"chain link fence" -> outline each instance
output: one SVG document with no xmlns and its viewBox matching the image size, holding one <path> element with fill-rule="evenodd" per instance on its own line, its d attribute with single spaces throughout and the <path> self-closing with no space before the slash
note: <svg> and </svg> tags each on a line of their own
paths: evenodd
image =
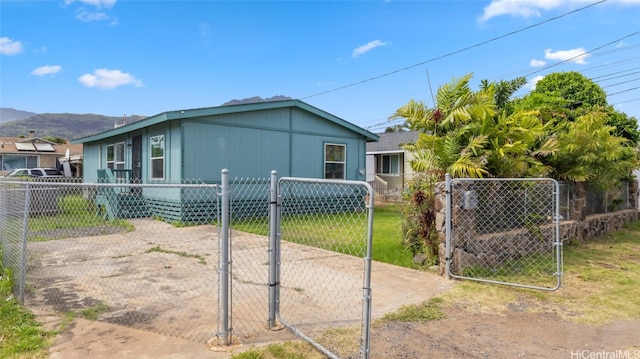
<svg viewBox="0 0 640 359">
<path fill-rule="evenodd" d="M 562 266 L 561 261 L 562 246 L 559 240 L 559 187 L 556 181 L 549 179 L 448 179 L 447 184 L 448 201 L 447 214 L 447 260 L 448 273 L 453 277 L 500 283 L 539 289 L 554 290 L 560 287 Z"/>
<path fill-rule="evenodd" d="M 210 224 L 202 225 L 203 217 L 180 216 L 180 205 L 210 202 L 216 208 L 218 185 L 124 184 L 93 184 L 32 182 L 12 183 L 2 182 L 2 231 L 15 234 L 3 237 L 3 251 L 9 253 L 8 267 L 15 268 L 18 296 L 26 306 L 145 330 L 202 342 L 216 336 L 216 308 L 218 289 L 216 270 L 218 239 L 218 228 Z M 170 199 L 174 199 L 173 217 L 164 217 L 158 203 L 163 202 L 163 208 L 169 208 Z M 7 193 L 18 196 L 19 200 L 8 199 Z M 16 230 L 21 222 L 23 226 L 19 236 Z"/>
<path fill-rule="evenodd" d="M 270 178 L 235 178 L 230 185 L 230 242 L 231 304 L 231 326 L 232 334 L 241 342 L 264 341 L 265 336 L 269 336 L 268 315 L 268 283 L 270 263 L 269 258 L 269 200 Z"/>
<path fill-rule="evenodd" d="M 371 187 L 362 182 L 284 179 L 279 182 L 275 172 L 268 178 L 228 180 L 228 172 L 223 171 L 222 184 L 209 184 L 183 180 L 178 183 L 135 183 L 117 178 L 105 170 L 98 183 L 77 183 L 33 181 L 0 181 L 0 255 L 4 266 L 10 270 L 15 282 L 14 292 L 19 301 L 28 307 L 54 313 L 96 320 L 214 345 L 271 341 L 283 326 L 289 328 L 330 356 L 368 356 L 371 293 L 370 288 L 372 205 Z M 344 330 L 358 332 L 359 342 L 343 347 L 322 341 L 327 330 Z"/>
<path fill-rule="evenodd" d="M 371 292 L 370 287 L 371 244 L 373 207 L 372 188 L 365 183 L 342 181 L 326 181 L 283 178 L 278 182 L 278 193 L 280 197 L 280 241 L 279 304 L 279 318 L 281 322 L 322 351 L 329 357 L 336 357 L 337 352 L 342 357 L 368 357 Z M 339 343 L 328 340 L 322 336 L 330 330 L 342 332 L 353 338 L 360 338 L 359 342 Z"/>
</svg>

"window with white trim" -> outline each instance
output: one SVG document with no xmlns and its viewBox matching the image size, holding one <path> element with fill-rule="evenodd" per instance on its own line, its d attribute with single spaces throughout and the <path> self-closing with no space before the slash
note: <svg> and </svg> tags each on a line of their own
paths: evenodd
<svg viewBox="0 0 640 359">
<path fill-rule="evenodd" d="M 106 146 L 107 154 L 106 162 L 107 164 L 107 168 L 114 169 L 125 169 L 125 143 L 123 142 L 122 142 Z"/>
<path fill-rule="evenodd" d="M 164 179 L 164 135 L 159 135 L 150 137 L 150 147 L 151 179 Z"/>
<path fill-rule="evenodd" d="M 325 179 L 345 179 L 346 155 L 346 145 L 337 144 L 325 143 L 324 153 L 324 157 Z"/>
<path fill-rule="evenodd" d="M 115 143 L 115 168 L 118 169 L 124 169 L 125 167 L 125 142 Z"/>
</svg>

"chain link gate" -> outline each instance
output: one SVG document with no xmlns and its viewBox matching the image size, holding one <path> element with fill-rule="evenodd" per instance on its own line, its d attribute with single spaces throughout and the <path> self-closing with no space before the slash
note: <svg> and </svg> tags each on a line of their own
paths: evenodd
<svg viewBox="0 0 640 359">
<path fill-rule="evenodd" d="M 277 212 L 278 232 L 274 242 L 276 246 L 272 261 L 280 264 L 272 274 L 270 285 L 272 297 L 276 299 L 271 308 L 270 323 L 275 323 L 275 313 L 280 322 L 330 358 L 338 358 L 337 353 L 342 357 L 369 357 L 369 349 L 371 310 L 371 254 L 373 214 L 373 190 L 367 182 L 290 178 L 284 177 L 277 182 Z M 322 334 L 329 330 L 341 330 L 357 338 L 359 330 L 360 347 L 344 348 L 336 347 L 336 343 L 322 341 Z"/>
<path fill-rule="evenodd" d="M 371 250 L 373 211 L 373 192 L 366 182 L 285 178 L 279 179 L 274 171 L 270 179 L 236 179 L 230 182 L 228 171 L 222 170 L 222 185 L 201 183 L 149 184 L 124 182 L 87 183 L 0 181 L 1 260 L 14 276 L 16 298 L 28 307 L 78 315 L 89 313 L 97 320 L 215 345 L 255 342 L 281 323 L 330 357 L 344 356 L 368 358 L 371 314 Z M 321 334 L 337 328 L 348 331 L 360 340 L 360 346 L 344 350 L 323 342 Z"/>
<path fill-rule="evenodd" d="M 544 290 L 556 290 L 561 286 L 563 266 L 562 261 L 562 244 L 559 233 L 560 210 L 559 195 L 559 185 L 554 179 L 477 179 L 459 178 L 453 179 L 447 174 L 446 187 L 447 201 L 445 220 L 447 272 L 451 277 Z"/>
</svg>

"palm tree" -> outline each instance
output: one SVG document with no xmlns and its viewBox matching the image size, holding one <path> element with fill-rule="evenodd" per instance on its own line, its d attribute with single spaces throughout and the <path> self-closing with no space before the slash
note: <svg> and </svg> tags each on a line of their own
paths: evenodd
<svg viewBox="0 0 640 359">
<path fill-rule="evenodd" d="M 557 151 L 557 141 L 549 135 L 551 125 L 544 126 L 537 111 L 516 111 L 510 114 L 504 109 L 496 113 L 496 84 L 484 82 L 479 92 L 473 92 L 468 85 L 471 74 L 439 87 L 435 99 L 436 103 L 433 108 L 429 108 L 423 103 L 412 100 L 406 105 L 397 110 L 391 118 L 404 118 L 411 129 L 422 131 L 417 142 L 405 148 L 414 154 L 414 159 L 411 164 L 415 172 L 427 172 L 441 179 L 446 171 L 455 177 L 505 177 L 536 176 L 549 173 L 552 169 L 541 160 Z M 511 94 L 517 89 L 519 82 L 501 84 L 501 92 Z"/>
</svg>

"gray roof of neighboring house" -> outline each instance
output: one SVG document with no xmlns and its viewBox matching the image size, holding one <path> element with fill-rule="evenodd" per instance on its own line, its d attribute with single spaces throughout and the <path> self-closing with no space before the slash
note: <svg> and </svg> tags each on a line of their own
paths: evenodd
<svg viewBox="0 0 640 359">
<path fill-rule="evenodd" d="M 408 143 L 413 143 L 418 139 L 419 131 L 405 131 L 403 132 L 396 132 L 382 133 L 378 134 L 379 138 L 378 142 L 368 142 L 366 145 L 366 153 L 385 152 L 391 152 L 395 151 L 398 152 L 402 151 L 401 145 Z"/>
</svg>

